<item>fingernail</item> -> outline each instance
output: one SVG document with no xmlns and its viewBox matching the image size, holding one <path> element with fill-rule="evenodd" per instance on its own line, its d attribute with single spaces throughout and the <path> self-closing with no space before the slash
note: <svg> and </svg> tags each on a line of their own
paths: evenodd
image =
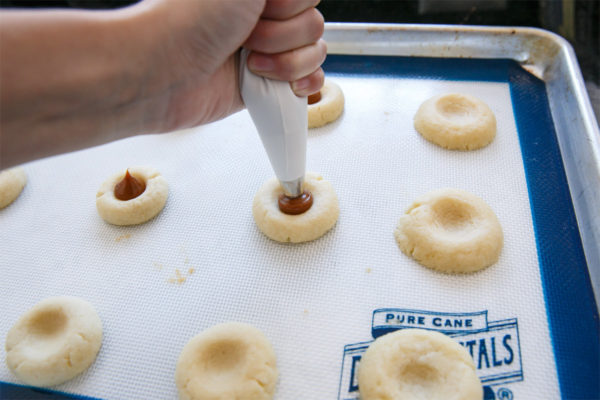
<svg viewBox="0 0 600 400">
<path fill-rule="evenodd" d="M 251 71 L 256 71 L 261 72 L 272 71 L 274 68 L 274 62 L 270 57 L 266 57 L 261 55 L 254 54 L 253 56 L 249 58 L 248 65 Z"/>
</svg>

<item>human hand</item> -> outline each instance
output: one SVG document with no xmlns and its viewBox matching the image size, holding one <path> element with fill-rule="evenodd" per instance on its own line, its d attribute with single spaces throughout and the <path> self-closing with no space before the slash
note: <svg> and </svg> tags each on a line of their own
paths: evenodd
<svg viewBox="0 0 600 400">
<path fill-rule="evenodd" d="M 314 8 L 320 0 L 268 0 L 261 17 L 244 46 L 253 52 L 248 56 L 248 66 L 255 73 L 271 79 L 290 81 L 292 89 L 298 96 L 307 96 L 316 92 L 323 86 L 324 74 L 320 67 L 325 59 L 327 49 L 325 43 L 321 38 L 324 30 L 324 20 L 321 14 Z"/>
<path fill-rule="evenodd" d="M 198 1 L 148 0 L 136 6 L 147 16 L 144 20 L 153 27 L 152 36 L 155 45 L 150 73 L 146 74 L 149 91 L 145 93 L 148 110 L 147 114 L 152 131 L 166 131 L 205 123 L 223 118 L 241 109 L 244 105 L 239 93 L 238 50 L 242 45 L 252 51 L 248 59 L 249 68 L 255 73 L 273 79 L 290 81 L 296 95 L 305 96 L 319 90 L 323 82 L 323 72 L 320 66 L 326 57 L 326 45 L 320 38 L 323 32 L 323 17 L 314 7 L 319 0 L 206 0 Z"/>
</svg>

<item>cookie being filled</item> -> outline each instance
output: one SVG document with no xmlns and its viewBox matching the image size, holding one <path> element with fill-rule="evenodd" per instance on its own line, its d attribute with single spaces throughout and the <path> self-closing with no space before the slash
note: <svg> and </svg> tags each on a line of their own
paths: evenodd
<svg viewBox="0 0 600 400">
<path fill-rule="evenodd" d="M 312 200 L 311 206 L 301 213 L 295 214 L 282 213 L 280 197 L 284 192 L 278 180 L 274 178 L 267 181 L 257 192 L 254 198 L 252 211 L 256 225 L 267 237 L 280 242 L 291 242 L 296 243 L 314 240 L 322 236 L 334 226 L 337 221 L 339 214 L 338 199 L 331 183 L 323 179 L 320 175 L 310 172 L 305 175 L 304 190 L 309 193 Z"/>
</svg>

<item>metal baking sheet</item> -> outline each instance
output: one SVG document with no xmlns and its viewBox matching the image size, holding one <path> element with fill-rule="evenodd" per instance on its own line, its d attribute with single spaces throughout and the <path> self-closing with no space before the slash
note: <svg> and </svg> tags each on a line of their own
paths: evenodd
<svg viewBox="0 0 600 400">
<path fill-rule="evenodd" d="M 18 202 L 0 212 L 4 235 L 1 254 L 5 311 L 0 319 L 1 337 L 24 310 L 48 295 L 72 294 L 84 297 L 97 306 L 105 325 L 105 340 L 98 359 L 89 370 L 72 381 L 51 390 L 55 396 L 114 398 L 176 398 L 173 375 L 178 352 L 190 337 L 212 324 L 234 319 L 251 323 L 261 328 L 274 343 L 281 372 L 276 399 L 310 398 L 357 399 L 356 370 L 368 342 L 391 330 L 414 326 L 444 331 L 472 351 L 487 398 L 555 398 L 594 397 L 598 367 L 598 314 L 590 281 L 597 287 L 598 249 L 598 132 L 572 51 L 565 41 L 547 32 L 530 29 L 388 25 L 327 24 L 326 34 L 330 55 L 324 67 L 328 76 L 340 83 L 346 95 L 346 110 L 339 121 L 310 133 L 307 165 L 333 183 L 340 198 L 341 214 L 337 226 L 322 239 L 303 245 L 280 245 L 266 239 L 254 227 L 249 206 L 255 190 L 273 173 L 245 111 L 209 126 L 183 132 L 135 138 L 25 165 L 31 180 Z M 498 214 L 505 230 L 505 248 L 499 264 L 473 276 L 455 277 L 429 272 L 400 253 L 391 234 L 397 218 L 418 193 L 450 183 L 469 189 L 484 197 Z M 411 128 L 411 118 L 421 100 L 442 90 L 465 91 L 482 97 L 499 115 L 499 137 L 486 149 L 468 154 L 449 152 L 424 142 Z M 101 182 L 123 164 L 150 163 L 167 175 L 172 190 L 166 208 L 157 219 L 138 227 L 120 228 L 104 224 L 93 210 L 93 195 Z M 20 386 L 4 365 L 0 370 L 0 398 L 35 398 L 41 395 Z M 69 190 L 55 187 L 58 178 Z M 76 191 L 67 182 L 78 182 Z"/>
</svg>

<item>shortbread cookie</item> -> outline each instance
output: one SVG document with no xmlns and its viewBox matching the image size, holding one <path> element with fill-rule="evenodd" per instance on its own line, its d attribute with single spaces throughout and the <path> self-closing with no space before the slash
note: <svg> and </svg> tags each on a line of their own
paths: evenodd
<svg viewBox="0 0 600 400">
<path fill-rule="evenodd" d="M 307 173 L 305 177 L 304 189 L 312 194 L 313 204 L 306 212 L 296 215 L 286 214 L 280 211 L 278 203 L 279 196 L 284 192 L 277 178 L 270 179 L 259 189 L 254 198 L 253 205 L 253 216 L 258 227 L 267 237 L 280 242 L 292 242 L 296 243 L 309 241 L 319 238 L 334 226 L 337 220 L 339 213 L 338 199 L 331 184 L 316 173 Z"/>
<path fill-rule="evenodd" d="M 478 149 L 487 145 L 493 140 L 496 134 L 496 119 L 490 108 L 481 100 L 473 96 L 462 94 L 446 94 L 436 96 L 424 102 L 418 110 L 414 118 L 415 129 L 426 139 L 440 146 L 448 149 L 467 150 Z"/>
<path fill-rule="evenodd" d="M 249 324 L 231 322 L 213 326 L 191 339 L 182 350 L 176 367 L 175 378 L 180 400 L 267 400 L 273 398 L 278 376 L 275 353 L 269 341 L 261 331 Z"/>
<path fill-rule="evenodd" d="M 340 117 L 344 107 L 344 96 L 340 87 L 335 83 L 326 78 L 324 84 L 319 93 L 320 95 L 320 99 L 314 103 L 308 105 L 308 128 L 317 128 L 334 121 Z"/>
<path fill-rule="evenodd" d="M 96 201 L 97 209 L 101 217 L 107 222 L 116 225 L 133 225 L 143 223 L 151 219 L 159 213 L 163 208 L 166 202 L 168 195 L 168 187 L 166 179 L 156 170 L 150 167 L 133 167 L 112 176 L 102 184 L 96 195 Z M 128 172 L 135 179 L 134 183 L 138 185 L 143 185 L 143 191 L 137 196 L 128 200 L 121 200 L 115 196 L 115 189 L 119 183 L 123 182 Z"/>
<path fill-rule="evenodd" d="M 33 386 L 50 386 L 57 385 L 71 379 L 85 370 L 93 363 L 100 349 L 102 340 L 102 323 L 97 313 L 91 304 L 77 297 L 62 296 L 45 299 L 26 312 L 8 332 L 6 339 L 6 361 L 9 368 L 21 381 Z"/>
<path fill-rule="evenodd" d="M 0 171 L 0 210 L 13 202 L 21 193 L 27 181 L 27 177 L 23 168 L 19 167 Z"/>
<path fill-rule="evenodd" d="M 503 244 L 503 233 L 499 221 L 491 208 L 480 198 L 462 190 L 454 189 L 440 189 L 426 194 L 415 201 L 400 219 L 394 234 L 397 242 L 403 252 L 427 267 L 445 272 L 458 273 L 474 272 L 494 264 L 498 260 Z"/>
<path fill-rule="evenodd" d="M 481 400 L 483 396 L 483 389 L 480 381 L 476 374 L 474 362 L 466 349 L 447 336 L 438 332 L 419 329 L 403 329 L 380 337 L 371 344 L 361 359 L 358 371 L 358 386 L 361 400 L 416 399 L 439 400 Z"/>
</svg>

